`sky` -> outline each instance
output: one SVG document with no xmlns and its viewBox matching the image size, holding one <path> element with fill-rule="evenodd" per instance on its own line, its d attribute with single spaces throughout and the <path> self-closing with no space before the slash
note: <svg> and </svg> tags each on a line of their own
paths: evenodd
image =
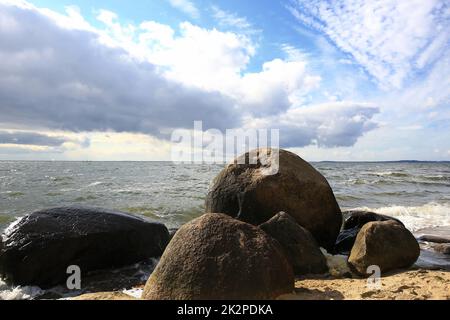
<svg viewBox="0 0 450 320">
<path fill-rule="evenodd" d="M 0 0 L 0 160 L 170 160 L 173 143 L 169 140 L 174 130 L 192 130 L 195 121 L 203 121 L 203 130 L 256 129 L 279 129 L 281 145 L 310 161 L 450 160 L 450 4 L 444 0 L 343 0 L 329 1 L 307 0 L 132 0 L 99 0 L 94 2 L 85 0 Z"/>
</svg>

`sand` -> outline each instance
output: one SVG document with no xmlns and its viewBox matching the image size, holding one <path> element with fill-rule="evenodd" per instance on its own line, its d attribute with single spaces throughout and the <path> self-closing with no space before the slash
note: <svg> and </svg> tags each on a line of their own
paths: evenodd
<svg viewBox="0 0 450 320">
<path fill-rule="evenodd" d="M 71 300 L 91 300 L 89 301 L 98 300 L 137 300 L 137 299 L 131 296 L 121 292 L 104 292 L 100 293 L 94 293 L 86 294 L 70 299 Z"/>
<path fill-rule="evenodd" d="M 381 288 L 369 288 L 367 284 L 367 279 L 333 278 L 297 279 L 296 283 L 296 293 L 280 297 L 281 300 L 450 300 L 450 271 L 439 271 L 423 270 L 419 270 L 413 270 L 392 274 L 381 278 Z"/>
<path fill-rule="evenodd" d="M 280 300 L 450 300 L 450 271 L 441 271 L 420 269 L 418 270 L 410 270 L 388 275 L 381 279 L 381 289 L 368 288 L 366 279 L 336 278 L 329 276 L 322 277 L 297 279 L 296 284 L 295 294 L 290 294 L 284 295 L 278 298 Z M 137 299 L 122 292 L 104 292 L 100 293 L 86 294 L 70 300 L 135 300 Z"/>
</svg>

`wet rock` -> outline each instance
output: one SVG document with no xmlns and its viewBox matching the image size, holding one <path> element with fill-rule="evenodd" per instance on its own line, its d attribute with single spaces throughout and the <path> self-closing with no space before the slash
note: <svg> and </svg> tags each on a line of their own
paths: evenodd
<svg viewBox="0 0 450 320">
<path fill-rule="evenodd" d="M 415 234 L 418 240 L 423 242 L 442 243 L 450 243 L 450 226 L 441 226 L 437 227 L 434 227 L 422 229 L 416 232 Z"/>
<path fill-rule="evenodd" d="M 0 252 L 0 273 L 7 283 L 17 285 L 34 285 L 46 288 L 65 282 L 69 275 L 66 273 L 68 266 L 75 265 L 80 267 L 82 275 L 94 270 L 113 268 L 125 266 L 153 257 L 160 256 L 168 243 L 169 235 L 167 228 L 162 224 L 148 221 L 125 213 L 109 211 L 104 209 L 80 207 L 63 207 L 39 211 L 26 216 L 17 223 L 6 230 L 3 236 L 3 247 Z"/>
<path fill-rule="evenodd" d="M 450 243 L 439 243 L 432 246 L 432 247 L 434 251 L 447 255 L 450 255 Z"/>
<path fill-rule="evenodd" d="M 338 254 L 343 254 L 348 255 L 350 252 L 355 242 L 357 236 L 362 227 L 366 224 L 370 222 L 379 221 L 387 221 L 392 220 L 397 222 L 403 225 L 399 220 L 392 217 L 386 216 L 371 212 L 365 211 L 347 211 L 342 214 L 346 217 L 346 219 L 343 225 L 342 230 L 338 236 L 334 248 L 333 253 Z"/>
</svg>

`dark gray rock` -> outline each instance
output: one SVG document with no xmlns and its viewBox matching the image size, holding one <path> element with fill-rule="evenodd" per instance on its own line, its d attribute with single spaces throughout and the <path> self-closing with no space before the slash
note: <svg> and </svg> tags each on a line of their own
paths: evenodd
<svg viewBox="0 0 450 320">
<path fill-rule="evenodd" d="M 333 253 L 338 254 L 348 255 L 350 252 L 355 242 L 357 236 L 362 227 L 366 224 L 370 222 L 379 221 L 387 221 L 392 220 L 397 222 L 403 225 L 399 220 L 392 217 L 386 216 L 371 212 L 365 211 L 347 211 L 342 213 L 346 219 L 344 223 L 341 231 L 337 238 Z"/>
<path fill-rule="evenodd" d="M 248 223 L 255 225 L 260 225 L 281 211 L 287 212 L 302 226 L 312 233 L 319 245 L 329 250 L 333 249 L 338 234 L 342 224 L 342 215 L 332 190 L 326 179 L 314 168 L 296 154 L 284 150 L 270 149 L 256 149 L 236 159 L 233 164 L 229 165 L 215 178 L 206 198 L 206 212 L 213 213 L 224 213 Z"/>
<path fill-rule="evenodd" d="M 292 265 L 296 275 L 315 274 L 322 274 L 328 272 L 327 261 L 314 238 L 308 230 L 302 227 L 289 215 L 287 213 L 281 212 L 259 227 L 279 242 L 284 250 L 287 257 Z"/>
<path fill-rule="evenodd" d="M 162 254 L 169 240 L 169 234 L 167 228 L 162 224 L 148 221 L 125 213 L 115 212 L 97 208 L 75 207 L 61 207 L 35 212 L 25 217 L 12 227 L 8 228 L 3 237 L 3 246 L 0 252 L 0 273 L 7 283 L 18 285 L 35 285 L 46 288 L 65 282 L 68 276 L 66 272 L 68 266 L 75 265 L 80 266 L 82 274 L 95 270 L 119 267 L 135 263 L 150 257 L 156 257 Z"/>
<path fill-rule="evenodd" d="M 433 235 L 422 235 L 417 238 L 420 241 L 425 242 L 429 242 L 441 244 L 445 244 L 450 243 L 450 239 L 449 238 Z"/>
<path fill-rule="evenodd" d="M 438 226 L 440 227 L 435 227 L 422 229 L 416 232 L 416 236 L 418 240 L 423 242 L 440 243 L 444 244 L 446 243 L 450 243 L 450 226 Z"/>
<path fill-rule="evenodd" d="M 432 249 L 436 251 L 437 252 L 447 255 L 450 255 L 450 243 L 437 243 L 432 246 Z"/>
</svg>

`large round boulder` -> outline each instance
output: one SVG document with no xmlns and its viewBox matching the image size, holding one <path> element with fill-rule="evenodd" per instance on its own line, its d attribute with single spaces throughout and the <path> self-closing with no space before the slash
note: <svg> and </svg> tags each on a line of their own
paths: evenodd
<svg viewBox="0 0 450 320">
<path fill-rule="evenodd" d="M 162 224 L 145 220 L 125 213 L 108 211 L 103 209 L 79 207 L 61 207 L 35 212 L 23 218 L 9 227 L 3 235 L 3 243 L 0 253 L 0 275 L 9 283 L 15 285 L 35 285 L 45 288 L 64 283 L 69 276 L 67 268 L 73 265 L 80 267 L 82 275 L 90 271 L 124 266 L 144 260 L 150 257 L 157 257 L 161 256 L 169 239 L 168 229 Z"/>
<path fill-rule="evenodd" d="M 275 239 L 280 243 L 293 267 L 294 271 L 296 275 L 315 274 L 322 274 L 328 272 L 327 262 L 325 257 L 319 247 L 317 243 L 309 231 L 302 227 L 289 215 L 287 213 L 281 212 L 259 227 Z"/>
<path fill-rule="evenodd" d="M 255 225 L 263 223 L 281 211 L 288 212 L 300 225 L 309 230 L 320 245 L 328 250 L 333 248 L 342 223 L 342 215 L 332 190 L 326 179 L 308 163 L 295 154 L 284 150 L 272 149 L 256 149 L 238 158 L 218 175 L 213 182 L 206 199 L 206 212 L 221 212 Z"/>
<path fill-rule="evenodd" d="M 239 300 L 272 299 L 294 290 L 294 276 L 292 268 L 277 242 L 259 228 L 222 214 L 207 214 L 183 226 L 176 234 L 167 247 L 158 265 L 148 280 L 141 298 L 151 300 Z"/>
<path fill-rule="evenodd" d="M 368 267 L 373 265 L 378 266 L 382 273 L 397 269 L 408 268 L 416 262 L 420 254 L 420 248 L 418 243 L 412 233 L 401 224 L 392 220 L 382 221 L 370 222 L 364 225 L 358 234 L 350 255 L 348 262 L 352 270 L 361 275 L 367 275 L 367 271 Z"/>
<path fill-rule="evenodd" d="M 335 246 L 333 252 L 337 254 L 341 254 L 348 255 L 350 252 L 355 242 L 357 236 L 362 227 L 366 224 L 370 222 L 379 221 L 387 221 L 392 220 L 397 222 L 402 225 L 404 224 L 399 220 L 389 216 L 378 214 L 373 212 L 356 210 L 348 211 L 343 213 L 345 220 L 341 231 L 337 238 Z"/>
</svg>

